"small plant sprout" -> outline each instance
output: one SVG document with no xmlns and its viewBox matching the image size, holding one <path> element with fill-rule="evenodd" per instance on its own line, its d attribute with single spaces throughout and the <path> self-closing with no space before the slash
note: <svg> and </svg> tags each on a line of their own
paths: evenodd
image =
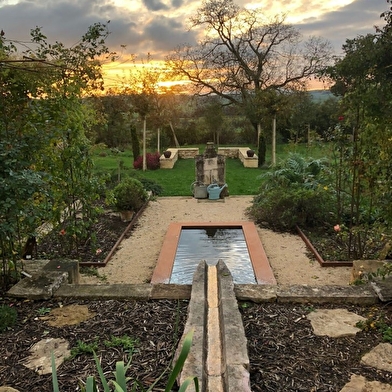
<svg viewBox="0 0 392 392">
<path fill-rule="evenodd" d="M 35 311 L 37 312 L 39 316 L 42 316 L 47 314 L 50 313 L 51 309 L 52 308 L 46 307 L 42 307 Z"/>
</svg>

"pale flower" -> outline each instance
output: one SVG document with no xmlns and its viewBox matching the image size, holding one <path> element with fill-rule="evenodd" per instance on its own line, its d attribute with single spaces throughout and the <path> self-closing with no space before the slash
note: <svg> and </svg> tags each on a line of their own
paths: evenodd
<svg viewBox="0 0 392 392">
<path fill-rule="evenodd" d="M 334 231 L 336 232 L 340 232 L 341 230 L 340 225 L 338 224 L 334 226 Z"/>
</svg>

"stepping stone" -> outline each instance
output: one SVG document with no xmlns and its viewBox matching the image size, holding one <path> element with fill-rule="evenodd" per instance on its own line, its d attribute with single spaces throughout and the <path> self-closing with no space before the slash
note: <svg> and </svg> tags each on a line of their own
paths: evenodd
<svg viewBox="0 0 392 392">
<path fill-rule="evenodd" d="M 340 392 L 392 392 L 392 386 L 388 384 L 381 383 L 377 381 L 368 381 L 365 377 L 356 375 L 352 375 L 349 383 L 346 384 Z"/>
<path fill-rule="evenodd" d="M 29 350 L 30 356 L 24 360 L 26 361 L 23 365 L 32 370 L 36 372 L 40 375 L 49 374 L 52 372 L 51 359 L 51 353 L 53 352 L 56 364 L 56 366 L 63 362 L 66 357 L 69 357 L 70 353 L 68 349 L 69 344 L 66 340 L 58 338 L 48 338 L 40 341 L 33 345 L 33 347 Z"/>
<path fill-rule="evenodd" d="M 361 330 L 355 326 L 359 321 L 367 321 L 364 317 L 358 315 L 345 309 L 319 309 L 308 314 L 307 317 L 311 322 L 314 333 L 319 336 L 329 336 L 335 338 L 349 336 L 353 336 Z"/>
<path fill-rule="evenodd" d="M 390 372 L 392 372 L 392 344 L 388 343 L 381 343 L 378 345 L 369 352 L 362 357 L 361 363 L 367 366 L 371 366 L 371 367 Z"/>
</svg>

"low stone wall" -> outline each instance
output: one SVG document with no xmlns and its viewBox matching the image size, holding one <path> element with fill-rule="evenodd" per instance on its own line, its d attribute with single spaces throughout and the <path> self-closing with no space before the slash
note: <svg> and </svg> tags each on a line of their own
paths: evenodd
<svg viewBox="0 0 392 392">
<path fill-rule="evenodd" d="M 167 151 L 171 151 L 171 156 L 168 158 L 164 158 L 166 157 L 162 154 L 160 157 L 160 168 L 165 169 L 171 169 L 175 166 L 174 165 L 179 158 L 184 159 L 192 159 L 197 155 L 199 154 L 199 149 L 197 148 L 168 148 Z"/>
<path fill-rule="evenodd" d="M 178 150 L 179 158 L 184 159 L 192 159 L 197 155 L 199 155 L 199 148 L 179 148 Z"/>
<path fill-rule="evenodd" d="M 243 164 L 244 167 L 251 168 L 257 168 L 258 166 L 258 157 L 255 153 L 253 157 L 248 157 L 247 155 L 247 151 L 250 149 L 246 147 L 244 148 L 239 148 L 238 158 L 240 159 Z"/>
<path fill-rule="evenodd" d="M 218 154 L 224 155 L 225 157 L 230 158 L 236 159 L 239 158 L 239 148 L 237 147 L 219 147 L 218 150 Z"/>
<path fill-rule="evenodd" d="M 252 157 L 247 157 L 246 151 L 249 150 L 249 147 L 218 147 L 218 154 L 233 159 L 240 159 L 244 167 L 251 168 L 258 168 L 258 158 L 256 154 Z M 175 163 L 179 158 L 184 159 L 194 159 L 199 153 L 199 148 L 168 148 L 167 150 L 172 152 L 170 158 L 165 158 L 163 154 L 160 157 L 160 168 L 165 169 L 172 169 Z"/>
<path fill-rule="evenodd" d="M 160 168 L 163 169 L 171 169 L 173 168 L 175 163 L 178 159 L 179 154 L 178 153 L 178 149 L 172 148 L 170 148 L 166 150 L 169 151 L 171 151 L 171 156 L 168 158 L 164 158 L 166 157 L 162 154 L 160 157 Z"/>
</svg>

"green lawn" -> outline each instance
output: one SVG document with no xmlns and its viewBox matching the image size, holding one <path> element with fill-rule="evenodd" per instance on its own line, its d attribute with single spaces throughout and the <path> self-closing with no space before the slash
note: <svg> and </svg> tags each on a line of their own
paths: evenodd
<svg viewBox="0 0 392 392">
<path fill-rule="evenodd" d="M 195 168 L 195 164 L 193 159 L 179 159 L 175 164 L 174 169 L 163 169 L 142 171 L 133 169 L 133 159 L 130 151 L 118 152 L 113 153 L 109 150 L 105 150 L 105 157 L 101 150 L 93 156 L 94 163 L 95 167 L 98 172 L 110 172 L 116 176 L 121 166 L 120 173 L 127 173 L 138 178 L 142 177 L 153 180 L 163 187 L 163 196 L 192 196 L 191 186 L 196 177 Z M 266 172 L 269 168 L 244 168 L 239 159 L 226 159 L 226 181 L 230 195 L 257 195 L 261 183 L 260 175 Z M 318 158 L 330 155 L 327 145 L 316 145 L 309 147 L 305 145 L 286 145 L 277 145 L 277 161 L 286 158 L 290 152 L 296 152 L 309 157 Z M 271 160 L 270 153 L 271 152 L 267 151 L 267 163 Z M 199 146 L 201 154 L 204 148 Z"/>
</svg>

